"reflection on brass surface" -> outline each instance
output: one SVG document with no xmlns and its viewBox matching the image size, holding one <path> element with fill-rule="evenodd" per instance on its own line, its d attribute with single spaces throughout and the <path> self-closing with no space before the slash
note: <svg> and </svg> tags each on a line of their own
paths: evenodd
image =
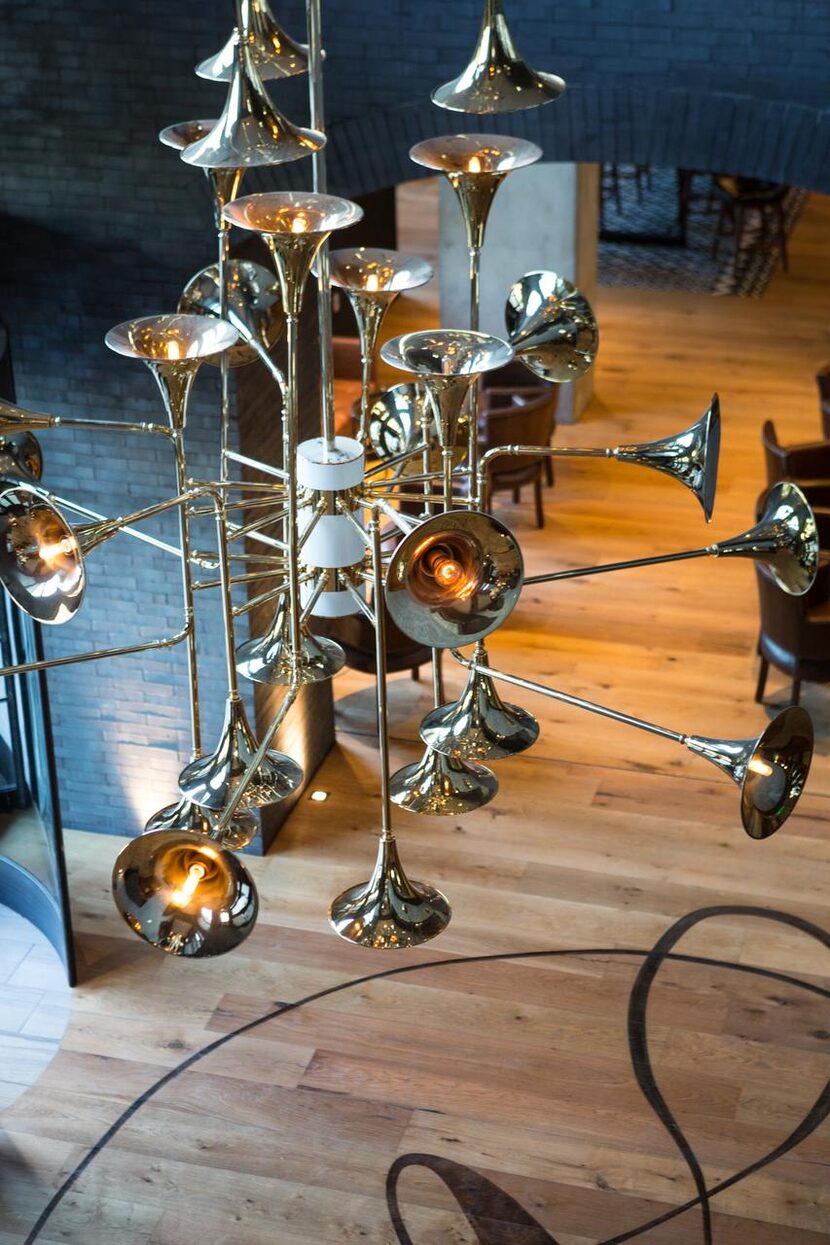
<svg viewBox="0 0 830 1245">
<path fill-rule="evenodd" d="M 419 442 L 423 400 L 415 383 L 404 383 L 394 386 L 375 397 L 368 408 L 368 436 L 376 457 L 382 462 L 414 448 Z"/>
<path fill-rule="evenodd" d="M 505 19 L 502 0 L 485 0 L 481 26 L 472 58 L 463 72 L 456 78 L 433 91 L 432 99 L 435 104 L 450 110 L 476 114 L 509 112 L 543 105 L 556 99 L 565 89 L 565 82 L 556 75 L 531 69 L 519 55 Z"/>
<path fill-rule="evenodd" d="M 213 129 L 206 136 L 182 149 L 182 158 L 186 163 L 204 168 L 243 168 L 281 164 L 303 158 L 322 148 L 326 142 L 325 134 L 294 125 L 275 108 L 264 87 L 255 63 L 251 42 L 237 38 L 232 74 L 225 105 Z"/>
<path fill-rule="evenodd" d="M 394 838 L 385 837 L 380 840 L 375 868 L 372 877 L 366 882 L 347 889 L 333 901 L 329 913 L 329 920 L 336 933 L 348 941 L 378 950 L 403 949 L 423 944 L 443 932 L 452 917 L 449 903 L 439 891 L 427 883 L 411 882 L 405 874 Z"/>
<path fill-rule="evenodd" d="M 477 810 L 491 801 L 498 792 L 498 781 L 494 773 L 482 765 L 467 762 L 456 756 L 448 756 L 428 748 L 420 761 L 403 767 L 390 776 L 390 795 L 392 802 L 399 808 L 422 815 L 439 816 L 457 816 Z"/>
<path fill-rule="evenodd" d="M 233 346 L 238 336 L 236 329 L 223 321 L 210 321 L 199 315 L 183 314 L 161 314 L 128 321 L 109 330 L 105 337 L 105 344 L 115 352 L 124 356 L 160 363 L 174 363 L 189 360 L 203 360 Z"/>
<path fill-rule="evenodd" d="M 420 727 L 421 738 L 427 746 L 441 753 L 469 761 L 486 761 L 502 759 L 525 751 L 535 743 L 539 734 L 539 725 L 532 714 L 516 705 L 506 703 L 501 699 L 493 680 L 477 668 L 471 668 L 464 690 L 457 701 L 436 708 L 426 715 Z M 487 656 L 483 645 L 479 645 L 474 658 L 478 664 L 487 666 Z"/>
<path fill-rule="evenodd" d="M 523 582 L 523 562 L 519 546 L 509 529 L 489 514 L 473 511 L 452 511 L 427 519 L 402 540 L 392 554 L 387 572 L 386 599 L 390 614 L 401 631 L 421 644 L 437 649 L 467 644 L 481 639 L 506 621 L 518 599 Z"/>
<path fill-rule="evenodd" d="M 242 28 L 251 35 L 251 56 L 262 81 L 294 76 L 308 71 L 308 47 L 292 39 L 277 23 L 266 0 L 242 0 L 240 15 Z M 236 35 L 234 31 L 220 51 L 197 66 L 196 75 L 214 81 L 229 81 L 232 77 L 235 54 Z"/>
<path fill-rule="evenodd" d="M 210 119 L 192 120 L 168 125 L 159 132 L 159 139 L 164 145 L 181 152 L 187 147 L 203 138 L 210 133 L 217 123 L 217 118 Z"/>
<path fill-rule="evenodd" d="M 150 833 L 160 830 L 187 832 L 211 836 L 218 845 L 229 850 L 239 850 L 249 845 L 256 836 L 258 826 L 251 812 L 239 812 L 234 815 L 229 825 L 217 839 L 215 832 L 220 814 L 200 807 L 182 796 L 177 802 L 161 809 L 151 816 L 145 824 L 143 833 Z"/>
<path fill-rule="evenodd" d="M 420 257 L 392 250 L 366 247 L 333 250 L 329 253 L 330 283 L 351 292 L 357 292 L 373 295 L 394 295 L 403 291 L 419 287 L 431 280 L 433 273 L 431 266 Z"/>
<path fill-rule="evenodd" d="M 594 363 L 599 345 L 599 335 L 595 316 L 588 301 L 575 286 L 556 273 L 548 271 L 536 271 L 524 275 L 510 288 L 505 309 L 505 322 L 509 341 L 517 357 L 536 375 L 548 381 L 560 383 L 572 381 L 584 374 Z"/>
<path fill-rule="evenodd" d="M 720 407 L 717 393 L 702 417 L 683 432 L 660 440 L 615 448 L 611 454 L 619 461 L 650 467 L 670 475 L 690 490 L 700 502 L 707 522 L 711 519 L 715 500 L 720 442 Z"/>
<path fill-rule="evenodd" d="M 815 517 L 805 495 L 797 485 L 791 482 L 780 482 L 771 488 L 767 496 L 763 515 L 757 524 L 733 539 L 712 545 L 712 552 L 719 556 L 733 556 L 748 557 L 766 564 L 779 587 L 791 595 L 803 595 L 812 587 L 818 570 L 820 553 L 819 540 Z"/>
<path fill-rule="evenodd" d="M 112 886 L 115 904 L 132 930 L 152 945 L 173 955 L 197 958 L 220 955 L 238 946 L 251 932 L 258 912 L 257 892 L 247 870 L 235 856 L 203 836 L 160 830 L 134 838 L 119 854 L 113 871 Z"/>
<path fill-rule="evenodd" d="M 260 358 L 262 350 L 269 351 L 281 337 L 284 325 L 279 288 L 275 276 L 261 265 L 249 260 L 228 260 L 225 265 L 227 300 L 227 320 L 237 331 L 241 340 L 227 352 L 230 367 L 243 366 Z M 179 312 L 220 318 L 222 301 L 217 263 L 198 271 L 188 282 L 179 300 L 178 307 Z M 209 363 L 219 363 L 216 358 L 208 358 Z"/>
<path fill-rule="evenodd" d="M 27 484 L 19 483 L 0 492 L 0 582 L 19 607 L 42 624 L 63 624 L 77 612 L 83 600 L 86 582 L 81 545 L 75 532 L 58 510 L 46 497 Z"/>
<path fill-rule="evenodd" d="M 184 768 L 179 776 L 179 786 L 182 794 L 190 800 L 208 809 L 220 810 L 224 808 L 255 756 L 257 745 L 241 700 L 231 697 L 227 701 L 225 719 L 218 746 L 212 754 L 196 759 Z M 240 807 L 243 811 L 255 807 L 264 807 L 284 799 L 302 785 L 303 771 L 293 759 L 276 751 L 268 751 L 244 793 Z"/>
<path fill-rule="evenodd" d="M 690 736 L 685 741 L 689 750 L 709 760 L 727 773 L 741 787 L 741 813 L 743 825 L 748 835 L 755 839 L 765 839 L 775 833 L 790 815 L 802 793 L 808 776 L 813 751 L 814 733 L 811 718 L 801 706 L 790 706 L 775 717 L 756 740 L 731 741 Z"/>
<path fill-rule="evenodd" d="M 0 480 L 22 477 L 25 481 L 34 482 L 40 481 L 43 471 L 43 459 L 41 447 L 35 436 L 28 432 L 12 432 L 6 435 L 0 435 Z M 0 409 L 0 420 L 3 413 Z"/>
</svg>

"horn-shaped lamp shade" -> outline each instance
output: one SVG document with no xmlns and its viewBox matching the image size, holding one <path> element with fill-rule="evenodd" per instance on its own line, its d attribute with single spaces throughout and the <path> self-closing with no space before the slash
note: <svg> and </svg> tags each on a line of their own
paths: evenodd
<svg viewBox="0 0 830 1245">
<path fill-rule="evenodd" d="M 522 276 L 510 289 L 505 309 L 505 322 L 509 341 L 516 355 L 532 373 L 550 382 L 562 383 L 576 380 L 593 365 L 600 344 L 597 322 L 589 302 L 577 288 L 557 273 L 549 271 L 535 271 Z"/>
<path fill-rule="evenodd" d="M 143 833 L 151 833 L 161 830 L 198 834 L 209 836 L 221 847 L 236 851 L 248 846 L 257 835 L 257 822 L 252 812 L 236 812 L 219 838 L 214 835 L 222 815 L 221 811 L 206 810 L 182 796 L 177 802 L 164 807 L 151 816 L 145 824 Z"/>
<path fill-rule="evenodd" d="M 565 82 L 557 75 L 531 69 L 519 55 L 505 19 L 502 0 L 486 0 L 477 42 L 470 62 L 458 77 L 436 89 L 431 96 L 436 105 L 450 110 L 476 114 L 510 112 L 542 105 L 554 101 L 565 89 Z"/>
<path fill-rule="evenodd" d="M 230 348 L 238 341 L 238 331 L 225 321 L 211 321 L 200 315 L 186 314 L 159 314 L 140 318 L 125 322 L 110 329 L 105 336 L 105 345 L 120 355 L 155 363 L 172 363 L 203 360 Z"/>
<path fill-rule="evenodd" d="M 203 836 L 160 830 L 137 837 L 123 849 L 116 861 L 111 882 L 115 904 L 132 930 L 150 944 L 172 955 L 195 958 L 220 955 L 237 947 L 250 933 L 256 921 L 258 906 L 257 892 L 248 871 L 234 855 Z"/>
<path fill-rule="evenodd" d="M 295 669 L 292 659 L 290 639 L 290 613 L 282 602 L 277 609 L 271 626 L 263 636 L 255 637 L 243 643 L 236 649 L 236 665 L 239 673 L 254 682 L 275 685 L 289 685 L 295 676 L 301 684 L 319 682 L 331 678 L 343 668 L 346 659 L 344 651 L 335 641 L 312 634 L 305 623 L 301 623 L 299 660 Z"/>
<path fill-rule="evenodd" d="M 37 490 L 23 482 L 4 490 L 0 495 L 0 582 L 19 607 L 39 622 L 49 624 L 64 624 L 76 613 L 83 600 L 86 582 L 81 544 L 76 533 L 53 504 Z"/>
<path fill-rule="evenodd" d="M 43 469 L 43 458 L 40 444 L 30 432 L 13 432 L 5 435 L 0 434 L 0 479 L 20 478 L 33 483 L 41 479 Z M 3 413 L 0 409 L 0 424 Z"/>
<path fill-rule="evenodd" d="M 322 148 L 327 140 L 324 134 L 294 125 L 276 109 L 267 94 L 256 66 L 251 42 L 244 38 L 238 40 L 228 93 L 223 110 L 214 127 L 205 137 L 183 148 L 182 159 L 188 164 L 204 168 L 242 168 L 276 165 L 303 158 Z"/>
<path fill-rule="evenodd" d="M 617 460 L 653 468 L 672 476 L 694 493 L 701 505 L 707 522 L 711 519 L 715 499 L 720 442 L 720 409 L 717 393 L 702 417 L 682 433 L 655 441 L 616 448 L 612 453 Z"/>
<path fill-rule="evenodd" d="M 763 562 L 769 569 L 777 584 L 790 595 L 802 595 L 810 589 L 815 580 L 819 564 L 820 548 L 815 516 L 802 490 L 792 482 L 778 482 L 768 493 L 763 514 L 757 524 L 732 540 L 717 543 L 711 550 L 718 556 L 742 556 Z"/>
<path fill-rule="evenodd" d="M 811 718 L 800 706 L 790 706 L 778 715 L 756 740 L 735 741 L 690 737 L 686 738 L 686 747 L 709 760 L 727 773 L 741 787 L 741 815 L 744 828 L 749 836 L 757 840 L 768 838 L 778 830 L 792 812 L 805 786 L 813 751 L 814 733 Z"/>
<path fill-rule="evenodd" d="M 242 22 L 252 37 L 251 52 L 252 59 L 262 80 L 280 79 L 308 72 L 308 47 L 294 41 L 276 22 L 266 0 L 249 0 L 248 13 L 243 12 Z M 229 81 L 232 77 L 236 51 L 236 35 L 234 31 L 220 51 L 212 57 L 205 59 L 196 67 L 196 74 L 202 78 L 214 81 Z"/>
<path fill-rule="evenodd" d="M 520 547 L 508 528 L 488 514 L 475 511 L 456 511 L 434 516 L 417 527 L 394 549 L 387 572 L 386 597 L 390 614 L 401 631 L 419 643 L 434 648 L 454 647 L 480 640 L 501 625 L 511 613 L 520 595 L 523 578 L 523 562 Z"/>
<path fill-rule="evenodd" d="M 368 412 L 368 435 L 375 454 L 381 462 L 413 449 L 418 444 L 423 400 L 415 383 L 403 383 L 394 386 L 379 395 L 371 402 Z"/>
<path fill-rule="evenodd" d="M 345 891 L 335 899 L 330 908 L 329 921 L 336 933 L 350 942 L 380 950 L 408 948 L 427 942 L 445 930 L 451 918 L 450 906 L 445 896 L 429 884 L 410 881 L 405 874 L 394 838 L 381 838 L 374 872 L 368 881 Z"/>
<path fill-rule="evenodd" d="M 262 350 L 269 351 L 279 339 L 284 327 L 279 288 L 274 275 L 260 264 L 247 260 L 228 260 L 225 265 L 225 277 L 227 293 L 227 320 L 239 334 L 240 341 L 227 352 L 230 367 L 243 366 L 260 358 Z M 214 264 L 199 271 L 188 281 L 179 300 L 178 309 L 181 313 L 221 318 L 222 297 L 219 282 L 218 265 Z"/>
<path fill-rule="evenodd" d="M 434 709 L 424 718 L 420 730 L 422 741 L 435 751 L 467 761 L 486 761 L 502 759 L 525 751 L 535 743 L 539 734 L 539 724 L 532 714 L 518 706 L 504 702 L 499 695 L 493 680 L 481 670 L 473 666 L 461 696 L 457 701 Z M 480 666 L 489 664 L 483 644 L 474 659 Z"/>
</svg>

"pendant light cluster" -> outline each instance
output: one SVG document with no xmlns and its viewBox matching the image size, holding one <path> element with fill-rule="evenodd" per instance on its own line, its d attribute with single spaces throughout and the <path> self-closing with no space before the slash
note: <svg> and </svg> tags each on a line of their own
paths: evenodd
<svg viewBox="0 0 830 1245">
<path fill-rule="evenodd" d="M 176 311 L 131 321 L 108 332 L 107 347 L 148 367 L 159 389 L 166 421 L 156 424 L 59 418 L 0 403 L 0 580 L 18 606 L 45 624 L 69 623 L 89 591 L 87 558 L 100 543 L 122 533 L 162 550 L 181 565 L 182 626 L 170 637 L 6 668 L 4 675 L 183 644 L 188 662 L 192 751 L 179 776 L 179 788 L 119 855 L 112 875 L 115 904 L 136 935 L 173 956 L 206 957 L 232 950 L 251 933 L 259 908 L 254 883 L 235 853 L 255 835 L 253 811 L 293 795 L 303 785 L 302 767 L 272 746 L 303 685 L 334 676 L 346 660 L 339 644 L 313 635 L 312 619 L 363 614 L 374 632 L 380 781 L 380 839 L 374 871 L 333 900 L 329 923 L 342 938 L 374 949 L 400 949 L 431 940 L 450 923 L 450 903 L 435 886 L 407 878 L 392 827 L 392 810 L 452 817 L 480 808 L 496 796 L 499 782 L 488 764 L 531 748 L 540 730 L 529 710 L 501 700 L 500 682 L 660 736 L 717 765 L 740 786 L 743 829 L 754 839 L 765 839 L 784 824 L 804 788 L 812 750 L 812 722 L 800 707 L 785 709 L 756 739 L 726 740 L 687 735 L 491 667 L 484 640 L 511 616 L 525 585 L 697 557 L 748 557 L 765 562 L 784 592 L 807 592 L 819 564 L 815 521 L 803 493 L 792 483 L 773 487 L 761 519 L 744 533 L 698 549 L 632 561 L 525 577 L 520 545 L 508 527 L 481 509 L 491 463 L 502 455 L 603 458 L 659 471 L 691 490 L 709 521 L 715 498 L 721 420 L 717 396 L 691 428 L 656 441 L 612 447 L 501 446 L 479 457 L 476 415 L 480 377 L 516 359 L 547 382 L 572 382 L 593 365 L 600 340 L 590 303 L 563 275 L 543 270 L 521 275 L 505 293 L 505 337 L 479 333 L 479 272 L 489 210 L 503 179 L 542 158 L 538 145 L 497 134 L 452 134 L 419 142 L 410 153 L 414 162 L 447 178 L 459 201 L 470 258 L 470 325 L 411 333 L 381 344 L 381 356 L 405 378 L 380 396 L 370 394 L 371 365 L 387 309 L 398 295 L 431 279 L 430 266 L 419 257 L 375 248 L 328 248 L 329 237 L 361 219 L 359 206 L 326 192 L 319 0 L 308 2 L 308 44 L 297 43 L 278 26 L 265 0 L 239 0 L 237 28 L 221 50 L 198 66 L 199 75 L 228 87 L 218 118 L 175 123 L 162 131 L 160 141 L 207 175 L 213 198 L 218 260 L 187 280 Z M 110 519 L 52 495 L 40 483 L 44 462 L 34 432 L 66 426 L 102 434 L 110 430 L 155 436 L 174 457 L 177 494 L 132 515 Z M 487 0 L 478 41 L 468 68 L 432 95 L 436 105 L 462 113 L 499 114 L 552 102 L 566 89 L 560 77 L 530 69 L 515 50 L 500 0 Z M 433 653 L 436 704 L 421 726 L 422 759 L 389 773 L 386 620 Z M 230 370 L 257 360 L 268 370 L 283 441 L 280 468 L 230 449 Z M 212 749 L 202 741 L 194 597 L 209 587 L 218 591 L 224 626 L 227 687 L 223 728 Z M 333 434 L 330 287 L 343 288 L 356 314 L 363 367 L 359 420 L 353 438 Z M 185 444 L 188 398 L 204 362 L 220 365 L 217 478 L 206 482 L 190 479 Z M 239 195 L 246 171 L 310 158 L 313 190 Z M 308 72 L 311 126 L 296 126 L 275 107 L 264 84 Z M 285 689 L 280 707 L 260 739 L 247 721 L 238 676 Z M 321 436 L 299 442 L 299 370 L 313 365 L 322 375 Z M 301 359 L 297 322 L 312 272 L 320 291 L 320 360 Z M 269 250 L 274 269 L 229 257 L 231 227 L 259 235 Z M 445 649 L 468 673 L 458 701 L 443 704 L 439 661 Z M 236 643 L 238 616 L 271 601 L 274 615 L 264 634 Z M 179 544 L 169 545 L 141 531 L 143 521 L 169 510 L 179 517 Z M 191 519 L 207 512 L 216 518 L 216 547 L 207 552 L 192 548 Z M 259 581 L 264 589 L 242 606 L 232 606 L 232 585 Z M 269 481 L 255 484 L 232 478 L 237 463 L 257 468 Z M 284 331 L 287 363 L 283 373 L 269 353 Z M 94 521 L 73 527 L 65 508 Z"/>
</svg>

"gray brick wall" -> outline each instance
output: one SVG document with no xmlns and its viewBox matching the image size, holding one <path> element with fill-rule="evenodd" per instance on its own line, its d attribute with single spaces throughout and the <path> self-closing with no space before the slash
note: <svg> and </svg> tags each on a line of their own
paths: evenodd
<svg viewBox="0 0 830 1245">
<path fill-rule="evenodd" d="M 187 275 L 214 257 L 204 179 L 156 143 L 156 131 L 169 122 L 217 113 L 224 91 L 194 77 L 191 67 L 223 42 L 232 18 L 228 2 L 118 4 L 103 0 L 7 5 L 0 40 L 0 145 L 0 313 L 10 328 L 19 401 L 59 414 L 156 420 L 160 409 L 153 383 L 141 366 L 109 355 L 101 342 L 107 327 L 125 318 L 171 308 Z M 830 6 L 820 0 L 509 0 L 508 11 L 519 46 L 533 63 L 565 75 L 570 89 L 556 105 L 512 118 L 507 126 L 542 143 L 548 159 L 651 161 L 756 173 L 830 191 L 830 129 L 826 101 Z M 326 101 L 331 122 L 331 188 L 356 195 L 416 175 L 406 151 L 417 138 L 478 123 L 431 107 L 429 89 L 460 71 L 474 43 L 481 0 L 325 0 Z M 145 814 L 174 794 L 175 778 L 188 747 L 184 653 L 177 651 L 55 671 L 49 679 L 66 824 L 113 832 L 134 831 Z M 45 636 L 50 655 L 113 643 L 176 626 L 177 570 L 163 558 L 121 537 L 92 557 L 90 598 L 74 623 Z M 49 486 L 112 514 L 139 507 L 171 489 L 172 473 L 163 448 L 116 435 L 92 441 L 65 431 L 43 436 Z M 209 472 L 215 446 L 216 375 L 205 369 L 193 398 L 190 441 L 194 471 Z M 217 620 L 204 601 L 203 647 L 207 738 L 218 728 L 222 689 Z M 307 117 L 304 80 L 273 85 L 276 102 L 297 120 Z M 248 188 L 309 183 L 307 165 L 248 177 Z M 303 28 L 301 0 L 273 1 L 286 27 L 299 35 Z"/>
</svg>

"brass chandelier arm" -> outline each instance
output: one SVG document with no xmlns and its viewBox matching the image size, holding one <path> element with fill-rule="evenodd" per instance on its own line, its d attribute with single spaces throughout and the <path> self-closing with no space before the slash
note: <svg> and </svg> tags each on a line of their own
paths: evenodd
<svg viewBox="0 0 830 1245">
<path fill-rule="evenodd" d="M 147 533 L 140 532 L 128 524 L 120 529 L 123 533 L 151 546 L 178 558 L 182 558 L 182 552 L 181 548 L 159 539 Z M 71 510 L 85 517 L 102 522 L 111 522 L 107 516 L 64 497 L 50 493 L 45 493 L 49 500 L 60 506 Z"/>
<path fill-rule="evenodd" d="M 610 719 L 685 745 L 691 736 L 658 725 L 645 720 L 523 678 L 493 669 L 472 659 L 465 658 L 457 649 L 451 649 L 451 653 L 457 661 L 468 669 L 509 684 Z"/>
<path fill-rule="evenodd" d="M 359 535 L 368 548 L 371 548 L 371 539 L 366 531 L 357 520 L 349 506 L 344 503 L 342 499 L 338 499 L 336 504 L 338 513 L 345 516 L 350 524 Z M 370 502 L 364 503 L 368 506 Z"/>
<path fill-rule="evenodd" d="M 373 627 L 375 627 L 375 612 L 364 599 L 350 578 L 346 578 L 344 582 L 349 593 L 350 594 L 362 613 Z M 359 578 L 365 582 L 374 582 L 374 571 L 359 572 Z"/>
<path fill-rule="evenodd" d="M 615 458 L 617 451 L 613 448 L 577 448 L 553 446 L 538 446 L 506 445 L 493 447 L 486 451 L 479 462 L 476 481 L 477 500 L 480 504 L 486 484 L 487 472 L 491 463 L 500 456 L 518 456 L 531 455 L 541 457 Z"/>
<path fill-rule="evenodd" d="M 244 466 L 247 466 L 273 476 L 283 481 L 287 481 L 289 477 L 287 472 L 282 469 L 249 457 L 233 450 L 228 450 L 226 455 L 227 459 Z"/>
<path fill-rule="evenodd" d="M 381 472 L 405 463 L 411 459 L 423 453 L 425 445 L 418 445 L 399 454 L 386 459 L 367 469 L 365 473 L 365 480 L 369 481 L 371 477 Z M 438 473 L 439 478 L 441 473 Z"/>
<path fill-rule="evenodd" d="M 328 502 L 325 495 L 318 500 L 315 506 L 310 520 L 299 536 L 297 542 L 297 550 L 300 551 L 303 547 L 328 508 Z"/>
<path fill-rule="evenodd" d="M 0 401 L 0 432 L 13 432 L 38 431 L 63 428 L 121 432 L 136 434 L 157 435 L 172 439 L 175 431 L 170 427 L 149 422 L 124 422 L 116 420 L 104 420 L 75 417 L 54 416 L 26 410 L 8 402 Z"/>
<path fill-rule="evenodd" d="M 719 551 L 717 544 L 692 550 L 623 561 L 524 577 L 524 586 L 570 579 L 591 575 L 698 558 L 706 556 L 717 556 Z"/>
<path fill-rule="evenodd" d="M 88 651 L 80 654 L 54 658 L 0 668 L 0 678 L 13 675 L 30 673 L 68 665 L 173 647 L 183 642 L 193 633 L 193 619 L 188 619 L 182 629 L 170 636 L 125 646 Z"/>
<path fill-rule="evenodd" d="M 331 453 L 335 449 L 331 295 L 330 281 L 329 247 L 327 238 L 319 249 L 317 257 L 318 310 L 320 345 L 322 432 L 326 452 Z M 321 0 L 307 0 L 307 28 L 310 125 L 315 132 L 325 133 L 322 61 Z M 313 189 L 315 193 L 327 193 L 326 161 L 324 147 L 320 146 L 311 152 Z"/>
<path fill-rule="evenodd" d="M 274 569 L 229 576 L 229 585 L 234 586 L 256 582 L 267 579 L 284 576 L 285 572 L 284 567 L 275 567 Z M 198 591 L 222 587 L 222 579 L 217 579 L 197 581 L 193 583 L 193 590 Z"/>
</svg>

